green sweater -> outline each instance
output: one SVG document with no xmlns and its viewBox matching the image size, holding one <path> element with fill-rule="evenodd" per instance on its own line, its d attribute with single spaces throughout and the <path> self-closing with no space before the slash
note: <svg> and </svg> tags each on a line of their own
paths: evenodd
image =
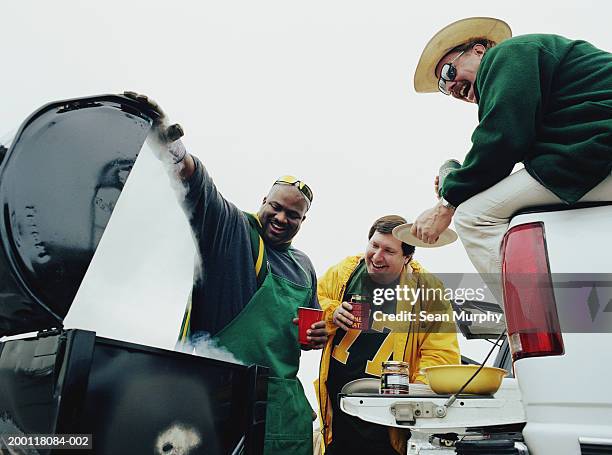
<svg viewBox="0 0 612 455">
<path fill-rule="evenodd" d="M 584 41 L 574 41 L 555 35 L 525 35 L 509 39 L 490 49 L 484 55 L 477 75 L 475 88 L 479 109 L 479 123 L 472 136 L 472 146 L 461 167 L 448 175 L 441 189 L 441 195 L 455 206 L 490 187 L 510 174 L 515 164 L 522 161 L 530 175 L 568 204 L 574 203 L 609 175 L 612 169 L 612 54 L 603 51 Z"/>
</svg>

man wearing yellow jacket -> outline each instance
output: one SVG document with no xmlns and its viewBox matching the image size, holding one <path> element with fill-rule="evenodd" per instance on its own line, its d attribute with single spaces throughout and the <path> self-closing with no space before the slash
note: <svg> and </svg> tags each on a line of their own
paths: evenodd
<svg viewBox="0 0 612 455">
<path fill-rule="evenodd" d="M 402 360 L 409 363 L 410 382 L 427 382 L 420 370 L 429 366 L 461 363 L 454 323 L 446 324 L 421 321 L 420 314 L 449 314 L 453 311 L 448 301 L 444 299 L 444 285 L 434 276 L 428 273 L 413 258 L 414 246 L 408 245 L 393 237 L 391 233 L 393 228 L 406 222 L 401 216 L 389 215 L 376 220 L 369 231 L 369 241 L 364 255 L 348 257 L 328 270 L 318 282 L 318 297 L 330 335 L 322 354 L 319 377 L 315 384 L 319 405 L 326 455 L 350 453 L 367 453 L 371 455 L 392 455 L 406 452 L 407 431 L 366 423 L 339 410 L 337 396 L 343 385 L 353 380 L 366 377 L 380 377 L 382 362 L 390 360 Z M 350 328 L 354 320 L 350 298 L 357 295 L 365 296 L 372 305 L 369 330 L 363 331 Z M 392 322 L 380 315 L 413 313 L 413 322 Z M 422 290 L 414 293 L 405 292 L 407 289 Z M 437 288 L 439 292 L 426 292 Z"/>
</svg>

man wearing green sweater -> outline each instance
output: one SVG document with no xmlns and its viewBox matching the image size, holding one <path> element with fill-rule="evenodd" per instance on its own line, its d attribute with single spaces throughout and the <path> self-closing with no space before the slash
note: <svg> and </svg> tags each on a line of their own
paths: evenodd
<svg viewBox="0 0 612 455">
<path fill-rule="evenodd" d="M 481 274 L 491 273 L 498 276 L 501 269 L 500 245 L 512 214 L 525 207 L 559 203 L 573 204 L 579 201 L 611 201 L 612 195 L 612 55 L 584 41 L 573 41 L 560 36 L 539 34 L 511 37 L 510 28 L 505 22 L 490 18 L 468 18 L 449 25 L 436 34 L 425 47 L 415 72 L 414 83 L 417 92 L 439 92 L 478 105 L 479 124 L 472 135 L 472 146 L 461 166 L 446 177 L 438 192 L 440 200 L 434 207 L 422 213 L 414 223 L 412 233 L 425 242 L 433 243 L 455 217 L 455 226 L 473 264 Z M 511 174 L 516 163 L 523 163 L 525 168 Z"/>
</svg>

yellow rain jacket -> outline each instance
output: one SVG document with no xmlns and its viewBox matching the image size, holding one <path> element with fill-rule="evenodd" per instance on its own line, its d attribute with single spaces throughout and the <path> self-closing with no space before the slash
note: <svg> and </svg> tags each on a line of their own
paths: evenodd
<svg viewBox="0 0 612 455">
<path fill-rule="evenodd" d="M 431 323 L 421 324 L 419 329 L 408 334 L 404 324 L 403 329 L 399 328 L 394 336 L 393 347 L 393 360 L 402 360 L 409 363 L 410 383 L 419 382 L 426 383 L 426 378 L 420 371 L 426 367 L 447 364 L 460 364 L 460 355 L 454 322 L 451 322 L 452 328 L 446 323 Z M 333 322 L 333 313 L 342 302 L 347 283 L 363 256 L 349 256 L 328 270 L 318 282 L 318 299 L 323 310 L 327 328 L 330 335 L 323 351 L 320 365 L 319 378 L 314 384 L 318 400 L 322 435 L 326 446 L 332 441 L 332 409 L 326 386 L 335 333 L 337 328 Z M 423 269 L 417 261 L 413 260 L 402 270 L 400 278 L 400 287 L 406 286 L 427 288 L 438 288 L 444 291 L 444 287 L 440 280 Z M 437 301 L 418 300 L 413 310 L 411 302 L 397 300 L 397 312 L 415 310 L 418 314 L 422 310 L 432 313 L 446 313 L 452 316 L 452 308 L 447 300 Z M 407 430 L 389 427 L 390 444 L 400 453 L 406 453 Z"/>
</svg>

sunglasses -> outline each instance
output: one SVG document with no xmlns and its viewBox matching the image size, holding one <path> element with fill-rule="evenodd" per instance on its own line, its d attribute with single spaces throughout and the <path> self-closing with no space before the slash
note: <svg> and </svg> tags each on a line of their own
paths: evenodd
<svg viewBox="0 0 612 455">
<path fill-rule="evenodd" d="M 453 60 L 443 65 L 440 74 L 438 85 L 439 91 L 446 95 L 451 95 L 450 91 L 446 87 L 446 83 L 452 81 L 456 78 L 457 72 L 457 68 L 452 64 L 466 51 L 461 51 Z"/>
<path fill-rule="evenodd" d="M 307 184 L 293 176 L 288 175 L 281 177 L 274 182 L 274 184 L 277 184 L 294 186 L 304 195 L 310 204 L 313 199 L 313 192 Z"/>
</svg>

